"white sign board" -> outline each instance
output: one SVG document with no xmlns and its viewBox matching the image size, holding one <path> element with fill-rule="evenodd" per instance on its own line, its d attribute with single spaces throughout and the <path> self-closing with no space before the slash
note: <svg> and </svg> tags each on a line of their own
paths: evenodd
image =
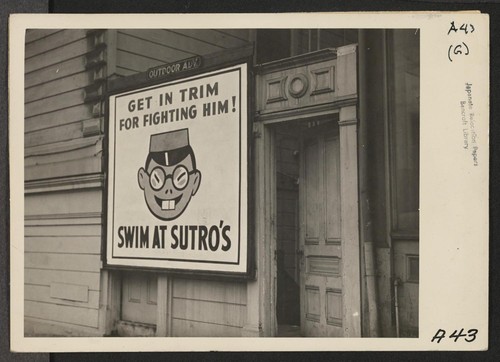
<svg viewBox="0 0 500 362">
<path fill-rule="evenodd" d="M 110 96 L 109 105 L 107 256 L 107 264 L 122 266 L 237 273 L 246 273 L 247 266 L 247 64 L 236 66 Z"/>
</svg>

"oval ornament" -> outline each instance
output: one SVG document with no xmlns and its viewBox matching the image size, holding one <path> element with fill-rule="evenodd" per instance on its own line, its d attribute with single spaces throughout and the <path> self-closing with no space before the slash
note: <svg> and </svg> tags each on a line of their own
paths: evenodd
<svg viewBox="0 0 500 362">
<path fill-rule="evenodd" d="M 301 97 L 307 92 L 309 85 L 309 81 L 307 77 L 303 74 L 297 74 L 291 78 L 288 88 L 289 93 L 292 97 L 296 98 L 300 98 Z"/>
</svg>

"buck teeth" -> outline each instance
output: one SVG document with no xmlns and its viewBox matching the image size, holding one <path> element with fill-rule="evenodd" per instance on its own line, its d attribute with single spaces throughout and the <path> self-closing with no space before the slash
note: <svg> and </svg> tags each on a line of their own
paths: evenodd
<svg viewBox="0 0 500 362">
<path fill-rule="evenodd" d="M 175 208 L 175 200 L 163 200 L 162 203 L 161 208 L 162 206 L 162 210 L 174 210 Z"/>
</svg>

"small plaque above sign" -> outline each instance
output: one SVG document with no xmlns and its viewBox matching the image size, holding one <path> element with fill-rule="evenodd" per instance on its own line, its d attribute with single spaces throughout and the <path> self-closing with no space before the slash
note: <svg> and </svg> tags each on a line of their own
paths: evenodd
<svg viewBox="0 0 500 362">
<path fill-rule="evenodd" d="M 177 62 L 166 64 L 151 68 L 147 71 L 148 79 L 155 79 L 162 78 L 179 73 L 200 68 L 202 64 L 202 56 L 196 56 L 186 59 Z"/>
</svg>

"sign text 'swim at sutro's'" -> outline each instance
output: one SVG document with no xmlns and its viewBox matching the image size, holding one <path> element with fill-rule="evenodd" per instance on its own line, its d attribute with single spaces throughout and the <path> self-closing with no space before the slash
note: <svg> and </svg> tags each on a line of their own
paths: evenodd
<svg viewBox="0 0 500 362">
<path fill-rule="evenodd" d="M 202 64 L 202 60 L 201 56 L 196 56 L 190 58 L 179 61 L 172 63 L 166 64 L 151 68 L 147 71 L 148 79 L 154 79 L 164 77 L 175 74 L 195 69 L 200 68 Z"/>
</svg>

